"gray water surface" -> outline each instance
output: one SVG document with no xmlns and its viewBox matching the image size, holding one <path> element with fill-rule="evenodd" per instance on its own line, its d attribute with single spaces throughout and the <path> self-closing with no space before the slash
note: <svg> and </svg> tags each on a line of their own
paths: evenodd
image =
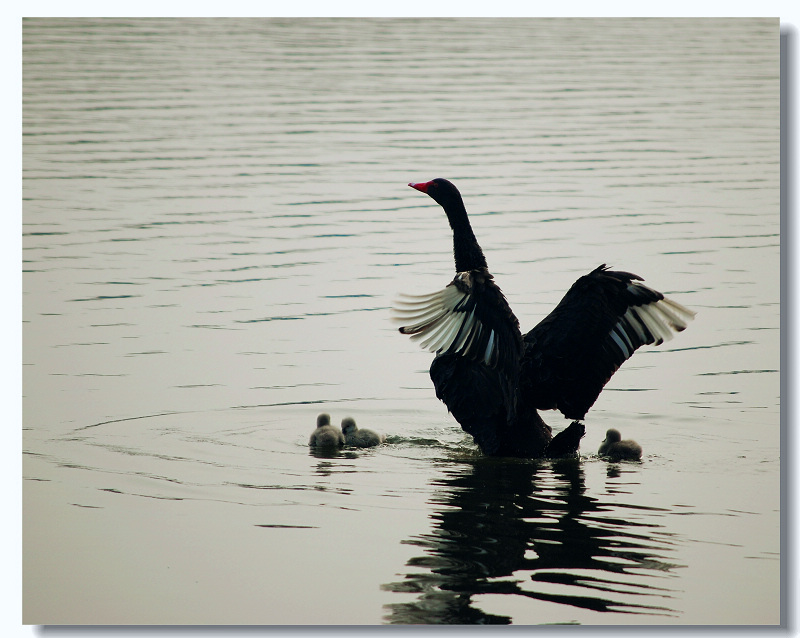
<svg viewBox="0 0 800 638">
<path fill-rule="evenodd" d="M 387 623 L 774 624 L 779 622 L 779 38 L 777 20 L 419 20 L 27 19 L 23 26 L 23 234 L 24 622 L 34 624 L 368 624 Z M 549 312 L 576 278 L 602 263 L 642 275 L 649 284 L 699 313 L 689 329 L 661 347 L 642 349 L 614 376 L 588 415 L 580 460 L 522 461 L 483 458 L 435 397 L 427 371 L 432 356 L 396 332 L 388 313 L 396 293 L 432 293 L 453 277 L 451 234 L 441 208 L 406 183 L 447 176 L 461 189 L 486 260 L 526 331 Z M 381 447 L 318 455 L 306 446 L 317 415 L 323 411 L 389 435 Z M 643 445 L 642 463 L 609 463 L 594 454 L 610 426 Z M 542 416 L 558 431 L 569 423 L 551 411 Z"/>
</svg>

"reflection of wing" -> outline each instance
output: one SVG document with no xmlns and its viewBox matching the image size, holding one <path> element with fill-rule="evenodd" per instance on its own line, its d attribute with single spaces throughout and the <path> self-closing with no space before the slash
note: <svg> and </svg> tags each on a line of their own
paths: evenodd
<svg viewBox="0 0 800 638">
<path fill-rule="evenodd" d="M 499 368 L 511 376 L 515 376 L 522 350 L 521 337 L 517 320 L 511 311 L 504 296 L 486 270 L 458 273 L 453 281 L 441 291 L 419 296 L 403 295 L 395 303 L 393 320 L 403 324 L 399 331 L 418 340 L 423 348 L 438 354 L 457 354 L 469 359 L 482 362 L 491 368 Z"/>
<path fill-rule="evenodd" d="M 520 372 L 521 395 L 538 409 L 559 409 L 567 418 L 582 419 L 614 372 L 641 346 L 647 344 L 659 345 L 677 332 L 684 330 L 695 313 L 638 282 L 642 279 L 630 273 L 610 271 L 604 265 L 577 280 L 554 310 L 524 337 L 525 349 Z"/>
</svg>

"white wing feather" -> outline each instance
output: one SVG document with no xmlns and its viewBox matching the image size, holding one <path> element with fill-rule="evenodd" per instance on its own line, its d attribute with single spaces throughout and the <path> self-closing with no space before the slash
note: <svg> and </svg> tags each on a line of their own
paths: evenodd
<svg viewBox="0 0 800 638">
<path fill-rule="evenodd" d="M 637 347 L 644 344 L 651 343 L 658 345 L 672 338 L 674 333 L 683 331 L 696 313 L 667 298 L 637 306 L 630 307 L 610 331 L 609 336 L 621 351 L 625 359 L 629 358 Z M 640 284 L 630 284 L 629 289 L 636 286 L 645 287 Z M 649 339 L 647 332 L 651 334 L 654 340 Z"/>
<path fill-rule="evenodd" d="M 464 308 L 470 293 L 451 283 L 441 291 L 423 295 L 401 295 L 395 300 L 392 310 L 392 320 L 402 325 L 400 331 L 411 336 L 412 340 L 419 341 L 421 346 L 428 351 L 436 353 L 447 352 L 468 354 L 473 343 L 479 342 L 484 326 L 476 316 L 474 307 L 467 313 Z M 484 352 L 479 355 L 488 365 L 497 357 L 498 345 L 493 330 Z M 468 273 L 459 273 L 460 280 L 469 288 L 470 283 Z"/>
</svg>

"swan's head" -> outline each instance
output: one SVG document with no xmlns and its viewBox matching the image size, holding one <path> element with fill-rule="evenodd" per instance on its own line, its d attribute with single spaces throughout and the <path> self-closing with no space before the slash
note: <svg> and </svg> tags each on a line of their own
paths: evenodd
<svg viewBox="0 0 800 638">
<path fill-rule="evenodd" d="M 317 427 L 321 427 L 323 426 L 330 425 L 330 415 L 326 413 L 318 414 L 317 421 Z"/>
<path fill-rule="evenodd" d="M 621 435 L 619 431 L 615 429 L 609 429 L 606 434 L 606 437 L 604 443 L 613 443 L 621 441 Z"/>
<path fill-rule="evenodd" d="M 353 418 L 347 417 L 342 420 L 341 424 L 342 432 L 346 434 L 357 431 L 356 423 Z"/>
<path fill-rule="evenodd" d="M 442 206 L 446 208 L 448 204 L 461 203 L 461 195 L 457 188 L 448 180 L 441 178 L 437 178 L 428 182 L 414 183 L 409 183 L 409 186 L 419 191 L 427 194 Z"/>
</svg>

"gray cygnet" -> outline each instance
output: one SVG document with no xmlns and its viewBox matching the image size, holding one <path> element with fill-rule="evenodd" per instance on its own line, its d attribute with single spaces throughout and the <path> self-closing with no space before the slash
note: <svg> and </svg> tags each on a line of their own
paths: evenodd
<svg viewBox="0 0 800 638">
<path fill-rule="evenodd" d="M 314 447 L 341 447 L 344 443 L 344 437 L 342 432 L 330 424 L 330 414 L 323 413 L 317 416 L 317 427 L 312 433 L 309 440 L 309 446 Z"/>
<path fill-rule="evenodd" d="M 371 447 L 379 445 L 385 441 L 385 436 L 368 429 L 359 429 L 356 424 L 354 418 L 347 417 L 342 420 L 341 425 L 342 432 L 344 436 L 345 445 L 357 447 Z"/>
<path fill-rule="evenodd" d="M 607 457 L 614 461 L 623 460 L 641 460 L 642 452 L 641 446 L 633 440 L 621 440 L 621 435 L 619 431 L 615 429 L 608 429 L 605 440 L 601 444 L 598 450 L 598 455 Z"/>
</svg>

